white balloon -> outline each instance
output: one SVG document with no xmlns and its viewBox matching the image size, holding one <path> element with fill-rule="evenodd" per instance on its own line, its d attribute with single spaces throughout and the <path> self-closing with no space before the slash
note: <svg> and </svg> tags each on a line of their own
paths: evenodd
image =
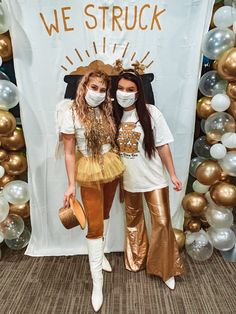
<svg viewBox="0 0 236 314">
<path fill-rule="evenodd" d="M 223 159 L 225 156 L 227 152 L 227 151 L 224 145 L 218 143 L 213 145 L 212 145 L 210 149 L 210 153 L 213 158 L 218 159 Z"/>
<path fill-rule="evenodd" d="M 9 213 L 9 206 L 8 202 L 4 197 L 2 191 L 0 194 L 0 223 L 4 221 L 7 217 Z"/>
<path fill-rule="evenodd" d="M 210 227 L 207 231 L 207 233 L 211 239 L 214 247 L 219 250 L 224 251 L 225 251 L 229 250 L 233 248 L 236 242 L 236 237 L 234 233 L 231 229 L 227 228 L 218 228 Z"/>
<path fill-rule="evenodd" d="M 3 189 L 3 194 L 6 200 L 10 203 L 14 204 L 21 205 L 25 203 L 29 200 L 29 194 L 28 185 L 26 182 L 19 180 L 15 180 L 6 184 Z"/>
<path fill-rule="evenodd" d="M 231 176 L 236 177 L 236 151 L 228 151 L 226 155 L 223 159 L 219 160 L 219 163 L 221 167 L 225 173 Z"/>
<path fill-rule="evenodd" d="M 230 132 L 228 132 L 224 134 L 223 135 L 221 138 L 221 141 L 225 147 L 230 148 L 236 148 L 236 133 Z"/>
<path fill-rule="evenodd" d="M 232 211 L 226 208 L 220 208 L 209 206 L 206 211 L 205 216 L 207 220 L 210 225 L 211 226 L 215 228 L 230 228 L 230 227 L 233 223 L 233 215 Z"/>
<path fill-rule="evenodd" d="M 197 180 L 196 179 L 193 183 L 192 187 L 195 192 L 203 194 L 207 192 L 208 191 L 210 186 L 206 185 L 205 185 L 201 183 Z"/>
<path fill-rule="evenodd" d="M 228 95 L 224 94 L 218 94 L 214 96 L 211 101 L 211 105 L 214 110 L 218 112 L 220 112 L 224 111 L 228 109 L 230 105 L 230 99 Z"/>
<path fill-rule="evenodd" d="M 214 13 L 213 19 L 214 25 L 220 28 L 226 28 L 232 26 L 233 23 L 235 19 L 235 8 L 234 8 L 230 6 L 223 6 L 216 10 L 215 15 Z"/>
<path fill-rule="evenodd" d="M 2 178 L 5 172 L 4 166 L 3 168 L 0 164 L 0 178 Z"/>
</svg>

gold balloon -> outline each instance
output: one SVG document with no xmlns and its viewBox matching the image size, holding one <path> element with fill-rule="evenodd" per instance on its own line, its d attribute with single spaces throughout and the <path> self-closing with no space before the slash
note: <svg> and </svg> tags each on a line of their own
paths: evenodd
<svg viewBox="0 0 236 314">
<path fill-rule="evenodd" d="M 2 188 L 8 183 L 14 180 L 15 178 L 15 176 L 11 176 L 5 173 L 3 177 L 0 178 L 0 187 Z"/>
<path fill-rule="evenodd" d="M 20 127 L 16 127 L 16 128 L 11 136 L 6 137 L 2 137 L 1 140 L 1 146 L 6 149 L 8 150 L 17 151 L 23 148 L 25 145 L 24 137 L 22 129 Z"/>
<path fill-rule="evenodd" d="M 188 224 L 191 220 L 193 218 L 190 217 L 186 217 L 188 218 L 184 218 L 184 225 L 183 223 L 184 230 L 188 230 Z"/>
<path fill-rule="evenodd" d="M 182 250 L 185 244 L 185 240 L 186 238 L 185 233 L 181 230 L 177 229 L 173 229 L 175 236 L 176 241 L 178 245 L 179 250 Z"/>
<path fill-rule="evenodd" d="M 205 160 L 197 167 L 196 172 L 196 177 L 199 182 L 205 185 L 212 185 L 219 181 L 220 181 L 221 175 L 222 170 L 217 161 L 209 160 Z"/>
<path fill-rule="evenodd" d="M 236 81 L 236 48 L 232 48 L 223 53 L 218 62 L 218 66 L 217 69 L 218 73 L 220 76 L 222 78 L 229 81 Z"/>
<path fill-rule="evenodd" d="M 227 174 L 223 171 L 222 170 L 221 175 L 220 181 L 228 181 L 226 182 L 230 181 L 230 178 L 228 174 Z"/>
<path fill-rule="evenodd" d="M 197 114 L 200 119 L 207 119 L 209 115 L 210 115 L 215 112 L 211 105 L 211 98 L 209 97 L 202 97 L 202 98 L 198 100 L 197 105 Z"/>
<path fill-rule="evenodd" d="M 30 215 L 30 211 L 29 202 L 26 203 L 21 205 L 10 204 L 10 212 L 8 213 L 12 214 L 15 214 L 20 216 L 24 219 L 28 218 Z"/>
<path fill-rule="evenodd" d="M 7 159 L 8 155 L 6 151 L 5 150 L 0 148 L 0 162 L 1 162 Z"/>
<path fill-rule="evenodd" d="M 182 205 L 184 209 L 192 214 L 192 216 L 199 216 L 201 213 L 206 207 L 208 203 L 205 197 L 201 194 L 199 194 L 195 192 L 192 192 L 185 195 L 182 201 Z"/>
<path fill-rule="evenodd" d="M 212 145 L 218 143 L 219 139 L 219 136 L 213 132 L 208 132 L 206 135 L 206 140 L 208 143 Z"/>
<path fill-rule="evenodd" d="M 231 99 L 231 103 L 230 106 L 227 111 L 228 111 L 229 114 L 233 116 L 236 121 L 236 100 Z"/>
<path fill-rule="evenodd" d="M 231 102 L 233 100 L 236 100 L 236 82 L 230 82 L 227 87 L 226 94 L 227 92 L 227 95 L 231 98 Z"/>
<path fill-rule="evenodd" d="M 25 157 L 22 154 L 18 153 L 9 153 L 9 159 L 6 161 L 2 162 L 2 166 L 4 167 L 7 174 L 12 175 L 18 175 L 24 172 L 27 168 L 27 161 Z"/>
<path fill-rule="evenodd" d="M 16 120 L 14 116 L 9 112 L 8 111 L 0 110 L 0 136 L 7 136 L 10 134 L 12 134 L 16 127 Z M 2 142 L 2 139 L 1 140 Z"/>
<path fill-rule="evenodd" d="M 210 194 L 212 199 L 217 205 L 222 206 L 232 207 L 236 206 L 236 186 L 232 184 L 225 182 L 218 182 L 210 188 Z"/>
<path fill-rule="evenodd" d="M 12 46 L 10 36 L 8 32 L 7 33 L 1 34 L 0 35 L 0 55 L 2 58 L 4 62 L 11 60 L 13 56 L 12 51 Z"/>
<path fill-rule="evenodd" d="M 200 219 L 191 219 L 191 220 L 188 224 L 188 230 L 192 232 L 198 232 L 201 228 L 201 223 Z"/>
</svg>

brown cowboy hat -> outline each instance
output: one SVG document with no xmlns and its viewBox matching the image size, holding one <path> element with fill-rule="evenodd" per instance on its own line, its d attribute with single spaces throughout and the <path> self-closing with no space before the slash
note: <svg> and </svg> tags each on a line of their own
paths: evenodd
<svg viewBox="0 0 236 314">
<path fill-rule="evenodd" d="M 69 201 L 70 206 L 65 208 L 63 207 L 59 209 L 59 217 L 61 221 L 65 228 L 70 229 L 79 225 L 80 225 L 82 229 L 84 229 L 86 225 L 86 217 L 83 209 L 82 206 L 79 201 L 75 198 L 70 198 Z"/>
</svg>

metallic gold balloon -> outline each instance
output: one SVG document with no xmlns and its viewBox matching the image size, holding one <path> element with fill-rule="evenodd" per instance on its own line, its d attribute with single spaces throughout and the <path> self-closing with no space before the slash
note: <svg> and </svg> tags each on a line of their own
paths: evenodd
<svg viewBox="0 0 236 314">
<path fill-rule="evenodd" d="M 7 174 L 12 175 L 18 175 L 26 171 L 27 167 L 27 161 L 25 157 L 20 153 L 9 153 L 9 159 L 6 161 L 2 162 L 2 166 L 4 167 Z"/>
<path fill-rule="evenodd" d="M 11 40 L 9 34 L 10 33 L 3 33 L 5 34 L 0 34 L 0 55 L 2 58 L 4 62 L 11 60 L 13 56 L 12 51 L 12 47 Z"/>
<path fill-rule="evenodd" d="M 236 121 L 236 100 L 231 99 L 231 103 L 230 106 L 227 111 L 228 111 L 228 113 L 232 115 Z"/>
<path fill-rule="evenodd" d="M 208 118 L 208 116 L 215 112 L 211 105 L 211 98 L 209 97 L 202 97 L 202 98 L 198 100 L 197 105 L 197 114 L 200 119 L 204 119 Z"/>
<path fill-rule="evenodd" d="M 223 53 L 218 62 L 218 64 L 217 71 L 221 78 L 222 78 L 229 81 L 236 81 L 236 48 L 232 48 Z"/>
<path fill-rule="evenodd" d="M 210 188 L 210 193 L 211 197 L 216 204 L 220 206 L 223 206 L 232 207 L 236 206 L 236 186 L 232 184 L 225 182 L 218 182 Z"/>
<path fill-rule="evenodd" d="M 0 136 L 7 136 L 11 134 L 12 134 L 16 127 L 16 120 L 14 116 L 9 112 L 8 111 L 0 110 Z"/>
<path fill-rule="evenodd" d="M 18 127 L 16 127 L 16 128 L 11 136 L 6 137 L 2 137 L 1 140 L 1 146 L 6 149 L 8 150 L 17 151 L 21 149 L 25 146 L 24 136 L 23 133 L 22 128 Z"/>
<path fill-rule="evenodd" d="M 201 227 L 201 223 L 200 219 L 191 219 L 191 220 L 188 224 L 188 230 L 192 232 L 196 232 L 200 231 Z"/>
<path fill-rule="evenodd" d="M 219 181 L 220 181 L 221 175 L 222 170 L 218 163 L 218 162 L 211 160 L 206 160 L 200 165 L 199 166 L 196 171 L 196 177 L 199 182 L 206 185 L 212 185 Z"/>
<path fill-rule="evenodd" d="M 30 211 L 29 202 L 26 203 L 21 205 L 11 204 L 10 205 L 10 214 L 15 214 L 20 216 L 24 219 L 28 218 L 30 215 Z"/>
<path fill-rule="evenodd" d="M 3 149 L 0 148 L 0 162 L 1 162 L 7 159 L 8 157 L 8 156 L 7 152 Z"/>
<path fill-rule="evenodd" d="M 212 145 L 218 143 L 219 139 L 219 136 L 213 132 L 208 132 L 206 135 L 206 140 L 208 143 Z"/>
<path fill-rule="evenodd" d="M 236 82 L 230 82 L 227 87 L 226 91 L 227 95 L 231 98 L 231 102 L 232 100 L 236 100 Z"/>
<path fill-rule="evenodd" d="M 186 239 L 185 233 L 181 230 L 177 229 L 173 229 L 175 236 L 176 241 L 178 245 L 179 250 L 182 250 L 185 244 L 185 237 Z"/>
<path fill-rule="evenodd" d="M 222 170 L 221 175 L 220 181 L 226 181 L 226 182 L 230 181 L 230 178 L 228 174 L 227 174 L 223 171 Z"/>
<path fill-rule="evenodd" d="M 194 192 L 192 192 L 185 195 L 182 201 L 182 205 L 184 209 L 185 210 L 192 214 L 192 216 L 199 216 L 201 213 L 206 207 L 208 203 L 205 197 L 201 194 Z"/>
<path fill-rule="evenodd" d="M 188 224 L 191 220 L 193 218 L 190 217 L 186 217 L 188 218 L 184 218 L 184 222 L 183 226 L 184 230 L 188 230 Z"/>
<path fill-rule="evenodd" d="M 11 176 L 5 173 L 3 177 L 0 178 L 0 187 L 2 188 L 8 183 L 14 180 L 15 180 L 15 176 Z"/>
</svg>

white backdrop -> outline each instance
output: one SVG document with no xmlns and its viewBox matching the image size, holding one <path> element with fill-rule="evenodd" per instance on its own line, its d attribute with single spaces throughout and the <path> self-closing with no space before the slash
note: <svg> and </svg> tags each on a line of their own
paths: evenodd
<svg viewBox="0 0 236 314">
<path fill-rule="evenodd" d="M 54 152 L 56 140 L 54 116 L 56 103 L 62 99 L 66 88 L 63 78 L 79 66 L 86 66 L 96 59 L 111 65 L 124 54 L 124 67 L 130 67 L 132 55 L 136 52 L 135 60 L 141 60 L 147 54 L 144 64 L 150 65 L 146 72 L 154 73 L 155 79 L 152 84 L 157 106 L 163 112 L 174 135 L 175 141 L 171 147 L 177 172 L 185 187 L 187 182 L 189 164 L 193 138 L 197 89 L 201 63 L 201 55 L 200 48 L 203 35 L 208 29 L 214 0 L 138 0 L 80 1 L 52 0 L 6 0 L 13 20 L 10 32 L 13 46 L 15 70 L 20 96 L 21 117 L 26 141 L 27 151 L 31 209 L 32 235 L 26 254 L 33 256 L 82 254 L 86 252 L 85 235 L 78 227 L 68 231 L 60 223 L 58 213 L 67 184 L 64 161 L 55 161 Z M 124 221 L 123 209 L 117 195 L 113 204 L 107 247 L 107 251 L 123 251 Z M 173 226 L 182 228 L 183 214 L 180 204 L 185 191 L 177 193 L 171 189 L 171 210 Z M 136 24 L 130 31 L 125 24 L 125 12 L 129 13 L 128 26 L 132 26 L 133 14 L 137 8 Z M 92 43 L 96 43 L 96 52 Z"/>
</svg>

